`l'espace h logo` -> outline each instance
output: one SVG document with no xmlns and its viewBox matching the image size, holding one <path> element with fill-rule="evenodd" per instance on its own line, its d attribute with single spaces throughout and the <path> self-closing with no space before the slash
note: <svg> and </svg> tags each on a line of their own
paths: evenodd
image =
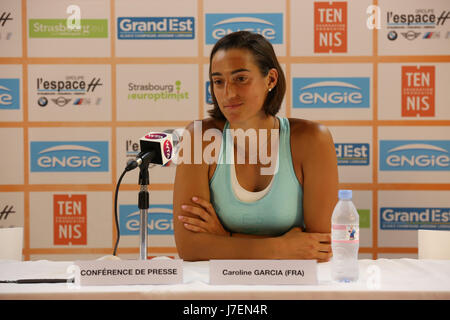
<svg viewBox="0 0 450 320">
<path fill-rule="evenodd" d="M 30 160 L 31 172 L 105 172 L 109 171 L 109 143 L 106 141 L 32 141 L 30 144 Z"/>
<path fill-rule="evenodd" d="M 148 213 L 148 224 L 147 228 L 148 234 L 155 235 L 173 235 L 174 228 L 173 227 L 173 204 L 151 204 Z M 140 212 L 137 205 L 119 205 L 119 226 L 121 235 L 128 236 L 132 236 L 139 235 L 140 229 Z"/>
<path fill-rule="evenodd" d="M 205 30 L 206 34 L 205 36 L 206 44 L 209 45 L 215 44 L 219 39 L 230 33 L 238 31 L 248 31 L 262 35 L 273 44 L 283 44 L 283 13 L 246 13 L 238 14 L 216 13 L 214 14 L 206 14 L 205 21 Z"/>
<path fill-rule="evenodd" d="M 195 39 L 195 21 L 194 17 L 119 17 L 117 20 L 117 29 L 118 39 L 125 40 L 142 40 L 161 39 L 168 40 L 175 39 L 179 40 L 182 39 Z"/>
<path fill-rule="evenodd" d="M 380 140 L 380 171 L 450 171 L 450 140 Z"/>
<path fill-rule="evenodd" d="M 16 110 L 20 109 L 20 80 L 13 78 L 4 78 L 0 80 L 0 110 Z"/>
<path fill-rule="evenodd" d="M 294 108 L 370 108 L 370 77 L 350 77 L 346 78 L 340 77 L 333 78 L 329 77 L 324 78 L 320 77 L 315 78 L 310 77 L 306 78 L 293 78 L 293 82 L 292 99 Z"/>
</svg>

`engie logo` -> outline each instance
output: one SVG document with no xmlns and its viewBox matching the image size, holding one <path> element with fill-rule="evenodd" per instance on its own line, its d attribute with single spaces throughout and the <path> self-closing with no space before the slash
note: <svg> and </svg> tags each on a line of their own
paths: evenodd
<svg viewBox="0 0 450 320">
<path fill-rule="evenodd" d="M 109 145 L 107 141 L 77 141 L 73 142 L 67 141 L 39 141 L 41 142 L 32 141 L 30 144 L 30 158 L 31 172 L 107 172 L 109 169 L 108 158 L 109 160 Z"/>
<path fill-rule="evenodd" d="M 230 33 L 237 31 L 248 31 L 262 35 L 273 44 L 283 44 L 283 13 L 273 13 L 257 14 L 245 13 L 243 14 L 206 14 L 205 24 L 206 22 L 206 44 L 214 44 L 221 38 Z"/>
<path fill-rule="evenodd" d="M 195 39 L 195 21 L 194 17 L 119 17 L 117 20 L 117 29 L 118 39 L 124 39 L 135 40 L 140 39 L 144 40 L 151 39 L 163 39 L 167 40 L 176 39 Z"/>
<path fill-rule="evenodd" d="M 347 53 L 347 2 L 337 2 L 327 1 L 325 2 L 314 2 L 314 53 Z"/>
<path fill-rule="evenodd" d="M 369 143 L 335 143 L 335 147 L 338 165 L 365 165 L 363 166 L 369 165 L 370 154 L 369 147 Z"/>
<path fill-rule="evenodd" d="M 206 81 L 205 88 L 205 97 L 206 101 L 204 101 L 208 104 L 213 104 L 212 96 L 211 91 L 211 85 L 210 81 Z"/>
<path fill-rule="evenodd" d="M 423 116 L 428 117 L 435 117 L 435 66 L 402 66 L 402 72 L 401 79 L 402 85 L 402 116 L 405 117 Z"/>
<path fill-rule="evenodd" d="M 153 235 L 173 235 L 173 205 L 169 204 L 160 204 L 154 205 L 150 204 L 148 215 L 148 234 Z M 139 235 L 140 225 L 140 212 L 137 205 L 119 205 L 119 223 L 121 235 L 130 236 Z"/>
<path fill-rule="evenodd" d="M 4 79 L 0 79 L 0 110 L 15 110 L 20 109 L 20 80 L 12 78 L 11 79 L 7 78 L 2 78 Z"/>
<path fill-rule="evenodd" d="M 53 195 L 53 203 L 54 217 L 53 221 L 54 239 L 54 245 L 87 245 L 87 195 L 66 195 L 68 194 L 58 195 Z"/>
<path fill-rule="evenodd" d="M 380 171 L 450 171 L 450 140 L 410 140 L 392 141 L 380 140 Z"/>
<path fill-rule="evenodd" d="M 380 229 L 387 230 L 416 230 L 420 229 L 441 230 L 450 230 L 450 208 L 412 208 L 390 207 L 382 207 L 380 210 Z"/>
<path fill-rule="evenodd" d="M 370 108 L 370 77 L 363 77 L 339 78 L 293 78 L 293 108 Z"/>
</svg>

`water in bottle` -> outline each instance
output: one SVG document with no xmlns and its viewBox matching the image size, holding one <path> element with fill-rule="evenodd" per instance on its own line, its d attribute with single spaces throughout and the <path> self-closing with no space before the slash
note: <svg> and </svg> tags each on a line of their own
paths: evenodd
<svg viewBox="0 0 450 320">
<path fill-rule="evenodd" d="M 332 250 L 333 254 L 331 266 L 331 277 L 333 281 L 342 282 L 352 282 L 358 280 L 359 272 L 358 261 L 359 239 L 359 215 L 352 201 L 352 190 L 339 190 L 339 200 L 334 209 L 332 216 Z"/>
</svg>

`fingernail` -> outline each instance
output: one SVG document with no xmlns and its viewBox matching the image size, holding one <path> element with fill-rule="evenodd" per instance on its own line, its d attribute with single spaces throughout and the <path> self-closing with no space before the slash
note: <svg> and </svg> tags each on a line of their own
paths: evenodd
<svg viewBox="0 0 450 320">
<path fill-rule="evenodd" d="M 185 205 L 181 205 L 182 210 L 183 209 L 186 209 L 188 207 Z"/>
<path fill-rule="evenodd" d="M 195 196 L 193 197 L 192 198 L 193 201 L 197 201 L 198 199 L 199 198 Z"/>
<path fill-rule="evenodd" d="M 179 221 L 180 220 L 183 220 L 184 218 L 184 216 L 178 216 Z"/>
</svg>

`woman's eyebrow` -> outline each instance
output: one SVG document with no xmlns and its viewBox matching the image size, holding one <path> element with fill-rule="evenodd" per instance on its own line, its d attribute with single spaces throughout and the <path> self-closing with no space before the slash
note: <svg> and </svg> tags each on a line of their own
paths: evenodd
<svg viewBox="0 0 450 320">
<path fill-rule="evenodd" d="M 250 70 L 249 69 L 241 68 L 239 69 L 234 70 L 230 73 L 233 74 L 246 71 L 246 72 L 250 72 Z M 219 76 L 223 75 L 219 72 L 215 72 L 210 75 L 212 76 Z"/>
</svg>

